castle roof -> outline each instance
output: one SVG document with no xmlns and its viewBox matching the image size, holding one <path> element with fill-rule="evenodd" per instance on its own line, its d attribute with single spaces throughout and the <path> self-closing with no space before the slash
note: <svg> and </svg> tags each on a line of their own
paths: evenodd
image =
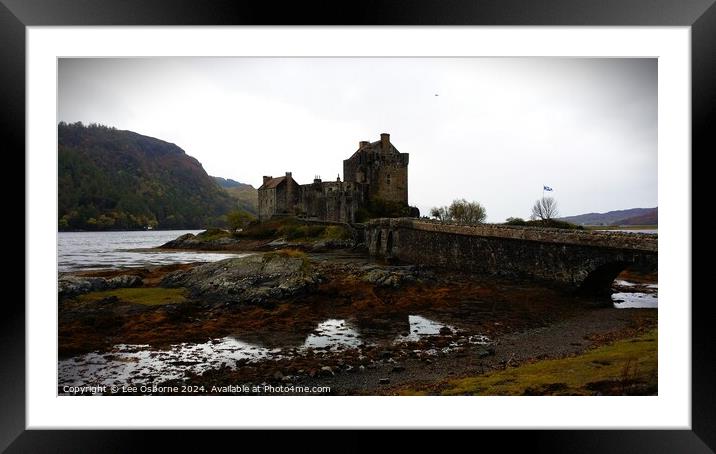
<svg viewBox="0 0 716 454">
<path fill-rule="evenodd" d="M 260 189 L 270 189 L 275 188 L 285 180 L 287 178 L 284 176 L 280 177 L 273 178 L 264 183 L 263 185 L 258 188 Z"/>
</svg>

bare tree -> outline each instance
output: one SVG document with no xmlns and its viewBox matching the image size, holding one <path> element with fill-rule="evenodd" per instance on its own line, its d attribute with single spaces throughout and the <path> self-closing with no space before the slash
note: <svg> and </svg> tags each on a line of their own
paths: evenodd
<svg viewBox="0 0 716 454">
<path fill-rule="evenodd" d="M 534 220 L 540 219 L 541 220 L 549 220 L 555 218 L 558 214 L 558 210 L 557 203 L 555 199 L 551 197 L 543 197 L 536 201 L 532 209 L 531 219 Z"/>
<path fill-rule="evenodd" d="M 449 220 L 449 211 L 448 207 L 444 206 L 442 207 L 435 207 L 431 208 L 430 213 L 431 217 L 435 218 L 441 222 L 445 222 Z"/>
</svg>

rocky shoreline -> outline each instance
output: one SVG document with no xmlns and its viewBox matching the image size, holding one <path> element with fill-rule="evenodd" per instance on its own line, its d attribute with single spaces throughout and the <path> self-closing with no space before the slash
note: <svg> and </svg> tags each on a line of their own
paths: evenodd
<svg viewBox="0 0 716 454">
<path fill-rule="evenodd" d="M 439 394 L 449 380 L 497 371 L 539 361 L 581 354 L 601 345 L 648 331 L 656 326 L 657 311 L 653 309 L 620 310 L 602 300 L 584 299 L 538 284 L 416 266 L 380 263 L 370 259 L 348 240 L 339 240 L 327 247 L 318 241 L 293 242 L 261 239 L 263 252 L 209 263 L 63 274 L 59 276 L 59 352 L 66 383 L 81 384 L 83 370 L 96 372 L 94 379 L 112 383 L 111 367 L 134 362 L 140 365 L 136 375 L 122 379 L 128 382 L 167 386 L 189 385 L 204 388 L 203 394 L 247 394 L 231 386 L 250 384 L 265 387 L 256 394 L 314 394 L 298 390 L 325 387 L 321 394 L 342 395 L 421 393 Z M 202 353 L 184 351 L 193 345 L 205 346 L 202 351 L 219 351 L 228 359 L 207 365 Z M 169 248 L 207 247 L 186 235 L 164 245 Z M 640 276 L 644 289 L 655 276 Z M 121 346 L 133 346 L 138 352 L 128 353 Z M 157 377 L 145 372 L 155 366 Z M 247 241 L 241 237 L 229 249 Z M 173 371 L 162 376 L 162 366 Z M 264 356 L 250 357 L 251 350 Z M 85 360 L 94 367 L 81 366 Z"/>
</svg>

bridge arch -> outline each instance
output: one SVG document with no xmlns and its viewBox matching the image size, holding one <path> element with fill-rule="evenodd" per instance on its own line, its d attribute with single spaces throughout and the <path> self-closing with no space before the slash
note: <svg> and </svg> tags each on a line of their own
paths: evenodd
<svg viewBox="0 0 716 454">
<path fill-rule="evenodd" d="M 620 273 L 634 263 L 620 260 L 605 263 L 598 266 L 585 276 L 578 288 L 578 292 L 584 294 L 599 295 L 611 295 L 611 285 Z"/>
<path fill-rule="evenodd" d="M 393 252 L 394 239 L 394 235 L 392 230 L 388 232 L 386 242 L 386 256 L 391 256 Z"/>
<path fill-rule="evenodd" d="M 377 232 L 375 245 L 376 253 L 380 254 L 382 251 L 382 229 L 378 229 Z"/>
</svg>

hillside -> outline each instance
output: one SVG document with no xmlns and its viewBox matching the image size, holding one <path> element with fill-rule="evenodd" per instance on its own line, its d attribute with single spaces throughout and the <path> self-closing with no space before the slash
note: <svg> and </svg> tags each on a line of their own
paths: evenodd
<svg viewBox="0 0 716 454">
<path fill-rule="evenodd" d="M 59 123 L 58 130 L 58 216 L 59 230 L 112 230 L 154 228 L 162 229 L 183 228 L 202 228 L 225 225 L 225 215 L 235 207 L 235 202 L 204 170 L 199 162 L 176 145 L 154 138 L 105 126 Z"/>
<path fill-rule="evenodd" d="M 243 183 L 230 179 L 214 176 L 213 178 L 236 202 L 239 208 L 243 209 L 255 215 L 258 213 L 258 190 L 251 185 Z"/>
<path fill-rule="evenodd" d="M 624 210 L 619 210 L 602 213 L 590 213 L 579 215 L 560 218 L 561 220 L 580 225 L 658 225 L 658 207 L 652 208 L 636 208 Z"/>
</svg>

